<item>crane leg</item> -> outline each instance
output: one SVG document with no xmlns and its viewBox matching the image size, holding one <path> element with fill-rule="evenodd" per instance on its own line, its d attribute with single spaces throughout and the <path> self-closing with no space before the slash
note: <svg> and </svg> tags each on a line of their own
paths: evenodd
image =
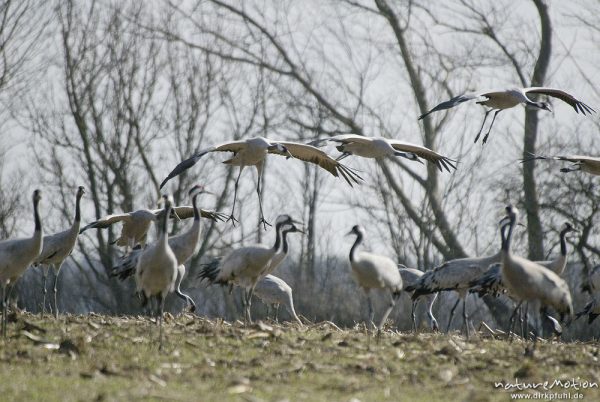
<svg viewBox="0 0 600 402">
<path fill-rule="evenodd" d="M 46 308 L 46 302 L 47 288 L 46 290 L 47 279 L 49 268 L 49 267 L 45 265 L 42 270 L 43 270 L 43 291 L 42 312 L 42 317 L 45 316 Z"/>
<path fill-rule="evenodd" d="M 275 322 L 279 323 L 278 319 L 278 315 L 280 304 L 278 304 L 280 303 L 276 304 L 275 309 Z"/>
<path fill-rule="evenodd" d="M 468 295 L 467 294 L 463 300 L 463 322 L 465 326 L 466 332 L 466 337 L 468 341 L 470 337 L 470 335 L 469 325 L 468 318 L 469 318 L 467 312 L 467 299 Z"/>
<path fill-rule="evenodd" d="M 237 198 L 237 194 L 239 183 L 240 178 L 243 170 L 243 166 L 240 166 L 239 172 L 235 182 L 234 189 L 234 197 L 233 204 L 230 216 L 229 217 L 226 221 L 226 222 L 231 221 L 234 226 L 236 222 L 240 222 L 234 217 L 235 206 Z"/>
<path fill-rule="evenodd" d="M 524 308 L 524 316 L 525 332 L 523 336 L 525 340 L 528 336 L 529 330 L 529 317 L 528 313 L 529 309 L 529 302 L 526 302 Z"/>
<path fill-rule="evenodd" d="M 524 301 L 520 301 L 515 308 L 513 312 L 510 317 L 509 321 L 509 325 L 507 333 L 507 338 L 510 339 L 511 337 L 515 319 L 517 311 L 521 306 L 523 302 Z"/>
<path fill-rule="evenodd" d="M 162 294 L 157 295 L 158 313 L 159 335 L 159 351 L 162 350 L 163 346 L 163 329 L 162 331 L 163 318 L 165 299 L 162 295 Z"/>
<path fill-rule="evenodd" d="M 501 109 L 494 112 L 493 118 L 487 133 L 486 134 L 483 139 L 482 144 L 482 145 L 486 143 L 490 133 L 496 117 L 498 113 L 502 111 Z"/>
<path fill-rule="evenodd" d="M 416 308 L 418 301 L 419 300 L 413 300 L 412 303 L 411 314 L 413 330 L 416 334 L 417 331 L 416 318 Z"/>
<path fill-rule="evenodd" d="M 251 311 L 251 304 L 255 286 L 256 285 L 252 286 L 248 292 L 248 299 L 247 303 L 248 315 L 248 320 L 249 324 L 252 324 Z"/>
<path fill-rule="evenodd" d="M 57 302 L 57 287 L 58 279 L 61 267 L 61 265 L 56 269 L 55 270 L 55 274 L 53 291 L 54 301 L 54 306 L 55 318 L 58 319 L 58 314 L 59 314 Z"/>
<path fill-rule="evenodd" d="M 7 306 L 8 302 L 7 298 L 8 292 L 8 284 L 5 283 L 3 287 L 2 302 L 2 335 L 5 339 L 6 337 L 7 315 Z"/>
<path fill-rule="evenodd" d="M 260 212 L 259 227 L 262 223 L 265 231 L 266 230 L 268 226 L 272 226 L 270 223 L 265 220 L 263 210 L 262 204 L 261 189 L 263 166 L 259 167 L 257 167 L 258 172 L 257 191 Z"/>
<path fill-rule="evenodd" d="M 367 295 L 368 307 L 368 326 L 372 325 L 375 326 L 374 321 L 374 314 L 371 297 L 370 298 L 370 293 L 369 291 L 365 289 L 366 297 Z"/>
<path fill-rule="evenodd" d="M 491 109 L 485 112 L 484 118 L 480 129 L 474 141 L 475 144 L 478 140 L 480 136 L 486 121 L 489 113 L 493 110 Z"/>
<path fill-rule="evenodd" d="M 384 313 L 380 322 L 377 328 L 378 330 L 377 334 L 378 338 L 380 337 L 382 329 L 388 317 L 392 310 L 395 305 L 396 297 L 394 294 L 390 293 L 390 300 L 388 306 L 388 307 Z"/>
<path fill-rule="evenodd" d="M 455 310 L 457 307 L 460 301 L 460 299 L 459 297 L 451 310 L 446 331 L 446 333 L 448 333 L 452 322 L 452 320 Z"/>
</svg>

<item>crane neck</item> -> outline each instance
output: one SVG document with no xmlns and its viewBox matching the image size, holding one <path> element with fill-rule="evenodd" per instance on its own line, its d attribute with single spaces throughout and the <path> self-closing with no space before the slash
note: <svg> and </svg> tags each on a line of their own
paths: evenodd
<svg viewBox="0 0 600 402">
<path fill-rule="evenodd" d="M 81 195 L 79 193 L 76 198 L 75 210 L 75 214 L 74 223 L 75 224 L 79 223 L 81 219 L 80 206 Z"/>
<path fill-rule="evenodd" d="M 563 229 L 560 233 L 560 242 L 561 254 L 562 256 L 566 256 L 567 252 L 566 235 L 568 232 L 568 230 L 567 229 Z"/>
<path fill-rule="evenodd" d="M 38 231 L 39 232 L 41 233 L 42 229 L 42 226 L 38 210 L 38 206 L 39 202 L 38 200 L 34 200 L 34 215 L 35 229 L 36 235 Z"/>
<path fill-rule="evenodd" d="M 281 243 L 281 230 L 285 222 L 281 222 L 276 224 L 276 237 L 274 245 L 272 249 L 273 249 L 273 252 L 277 252 Z"/>
<path fill-rule="evenodd" d="M 356 235 L 356 239 L 352 247 L 351 246 L 349 257 L 350 261 L 354 261 L 355 252 L 357 247 L 362 243 L 363 237 L 362 233 L 357 233 Z"/>
<path fill-rule="evenodd" d="M 282 232 L 282 252 L 285 254 L 289 253 L 288 252 L 289 246 L 288 248 L 287 234 L 291 232 L 291 230 L 286 230 Z"/>
<path fill-rule="evenodd" d="M 165 244 L 168 240 L 168 222 L 169 216 L 171 209 L 170 205 L 169 205 L 165 208 L 164 213 L 162 219 L 161 226 L 160 241 Z"/>
<path fill-rule="evenodd" d="M 200 219 L 200 215 L 199 211 L 197 207 L 197 200 L 198 194 L 195 194 L 192 198 L 192 204 L 194 216 L 194 221 L 199 221 Z"/>
<path fill-rule="evenodd" d="M 501 230 L 501 235 L 502 243 L 501 250 L 506 254 L 510 253 L 510 248 L 513 232 L 515 221 L 513 220 L 515 219 L 511 220 L 509 224 L 502 227 Z"/>
</svg>

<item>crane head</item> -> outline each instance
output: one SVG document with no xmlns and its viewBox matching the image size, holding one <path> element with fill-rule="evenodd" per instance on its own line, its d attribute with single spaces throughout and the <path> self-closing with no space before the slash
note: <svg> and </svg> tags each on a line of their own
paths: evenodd
<svg viewBox="0 0 600 402">
<path fill-rule="evenodd" d="M 164 205 L 164 209 L 170 209 L 173 204 L 173 199 L 172 195 L 168 194 L 163 194 L 162 196 L 162 200 Z"/>
<path fill-rule="evenodd" d="M 190 197 L 193 197 L 203 193 L 210 194 L 214 194 L 203 186 L 198 184 L 192 186 L 188 193 Z"/>
<path fill-rule="evenodd" d="M 566 221 L 562 224 L 561 232 L 567 233 L 570 232 L 579 232 L 570 222 Z"/>
<path fill-rule="evenodd" d="M 275 222 L 276 226 L 278 225 L 291 224 L 300 224 L 302 223 L 293 219 L 293 218 L 286 214 L 282 214 L 278 216 Z"/>
<path fill-rule="evenodd" d="M 357 236 L 362 235 L 362 230 L 360 226 L 358 225 L 354 225 L 351 230 L 345 235 L 347 236 L 351 235 L 355 235 Z"/>
<path fill-rule="evenodd" d="M 287 147 L 281 144 L 277 143 L 273 144 L 268 147 L 268 152 L 273 153 L 279 154 L 285 156 L 287 157 L 285 158 L 292 158 L 293 156 L 289 151 Z"/>
<path fill-rule="evenodd" d="M 37 205 L 41 199 L 41 190 L 37 189 L 33 191 L 33 201 L 35 205 Z"/>
<path fill-rule="evenodd" d="M 293 224 L 295 223 L 291 223 L 289 227 L 286 226 L 283 231 L 283 232 L 288 233 L 293 233 L 295 232 L 305 234 L 305 232 Z"/>
<path fill-rule="evenodd" d="M 79 186 L 78 189 L 77 194 L 77 198 L 81 198 L 85 193 L 85 188 L 83 186 Z"/>
<path fill-rule="evenodd" d="M 541 109 L 548 111 L 552 113 L 554 111 L 551 108 L 549 103 L 545 102 L 538 102 L 538 105 L 540 108 Z"/>
</svg>

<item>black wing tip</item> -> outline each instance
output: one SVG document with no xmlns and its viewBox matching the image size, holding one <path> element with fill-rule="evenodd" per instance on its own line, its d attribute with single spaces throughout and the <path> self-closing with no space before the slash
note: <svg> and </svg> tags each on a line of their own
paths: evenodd
<svg viewBox="0 0 600 402">
<path fill-rule="evenodd" d="M 526 153 L 530 156 L 523 158 L 519 159 L 520 163 L 524 163 L 531 162 L 535 160 L 545 160 L 549 159 L 549 157 L 532 153 L 533 152 L 526 151 Z"/>
</svg>

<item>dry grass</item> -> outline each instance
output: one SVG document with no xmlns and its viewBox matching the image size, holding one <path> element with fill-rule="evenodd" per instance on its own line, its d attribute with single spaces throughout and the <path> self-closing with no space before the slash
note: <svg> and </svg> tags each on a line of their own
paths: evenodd
<svg viewBox="0 0 600 402">
<path fill-rule="evenodd" d="M 1 340 L 0 369 L 0 389 L 3 400 L 190 400 L 313 401 L 390 400 L 510 400 L 509 392 L 493 388 L 496 381 L 513 381 L 516 376 L 527 382 L 577 378 L 600 383 L 599 349 L 596 343 L 571 343 L 539 342 L 534 357 L 524 357 L 525 345 L 519 340 L 511 342 L 479 336 L 467 343 L 462 336 L 425 333 L 418 334 L 385 332 L 379 343 L 362 328 L 340 330 L 328 323 L 300 327 L 292 324 L 259 324 L 246 328 L 240 323 L 231 324 L 219 320 L 213 321 L 190 315 L 166 318 L 166 339 L 164 351 L 159 353 L 157 343 L 158 329 L 150 319 L 141 317 L 85 316 L 67 316 L 57 320 L 21 313 L 9 326 L 9 338 Z M 580 391 L 587 400 L 598 400 L 600 393 L 597 388 Z"/>
</svg>

